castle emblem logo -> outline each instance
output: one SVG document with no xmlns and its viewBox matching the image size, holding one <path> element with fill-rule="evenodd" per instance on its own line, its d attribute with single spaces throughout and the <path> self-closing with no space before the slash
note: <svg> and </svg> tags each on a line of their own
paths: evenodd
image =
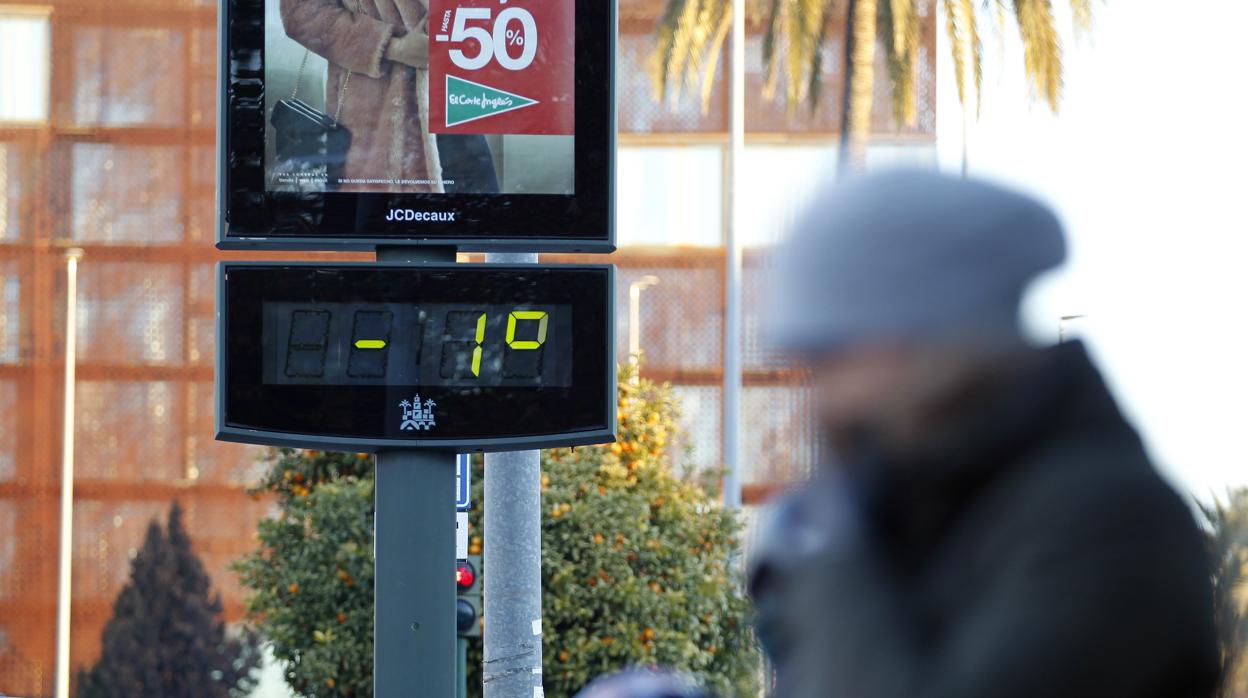
<svg viewBox="0 0 1248 698">
<path fill-rule="evenodd" d="M 421 396 L 417 393 L 412 401 L 405 399 L 399 403 L 402 412 L 401 431 L 414 431 L 423 430 L 427 431 L 431 428 L 436 426 L 436 418 L 434 414 L 435 400 L 425 400 L 422 405 Z"/>
</svg>

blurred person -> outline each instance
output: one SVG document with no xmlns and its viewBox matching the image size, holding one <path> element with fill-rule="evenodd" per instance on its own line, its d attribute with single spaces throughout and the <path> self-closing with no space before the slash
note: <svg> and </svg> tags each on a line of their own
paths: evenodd
<svg viewBox="0 0 1248 698">
<path fill-rule="evenodd" d="M 1020 298 L 1031 280 L 1065 259 L 1064 232 L 1052 211 L 1030 198 L 983 183 L 914 172 L 894 172 L 837 186 L 810 211 L 778 257 L 771 329 L 775 341 L 807 362 L 829 461 L 806 488 L 782 498 L 761 523 L 750 565 L 750 590 L 758 606 L 760 639 L 775 665 L 779 698 L 1153 697 L 1214 695 L 1219 665 L 1208 560 L 1190 508 L 1155 472 L 1136 433 L 1124 419 L 1083 346 L 1075 342 L 1039 349 L 1025 342 L 1018 325 Z"/>
<path fill-rule="evenodd" d="M 691 679 L 678 674 L 656 670 L 633 669 L 595 680 L 579 692 L 575 698 L 712 698 Z"/>
</svg>

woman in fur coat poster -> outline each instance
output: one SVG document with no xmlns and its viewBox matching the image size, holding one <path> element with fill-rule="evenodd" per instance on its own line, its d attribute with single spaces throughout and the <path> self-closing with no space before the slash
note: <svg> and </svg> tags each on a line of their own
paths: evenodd
<svg viewBox="0 0 1248 698">
<path fill-rule="evenodd" d="M 326 112 L 351 132 L 351 145 L 347 154 L 341 182 L 329 182 L 329 187 L 364 192 L 440 193 L 445 191 L 436 142 L 428 129 L 428 63 L 429 41 L 426 24 L 427 8 L 423 0 L 280 0 L 280 14 L 287 36 L 327 60 Z"/>
</svg>

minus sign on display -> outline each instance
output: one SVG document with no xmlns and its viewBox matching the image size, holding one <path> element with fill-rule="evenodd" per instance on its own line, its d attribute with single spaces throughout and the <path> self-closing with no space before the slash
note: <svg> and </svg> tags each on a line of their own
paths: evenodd
<svg viewBox="0 0 1248 698">
<path fill-rule="evenodd" d="M 436 41 L 441 42 L 445 42 L 449 41 L 449 36 L 445 34 L 438 34 L 435 38 Z"/>
<path fill-rule="evenodd" d="M 356 340 L 355 345 L 356 349 L 368 350 L 376 350 L 385 348 L 386 344 L 385 340 Z"/>
</svg>

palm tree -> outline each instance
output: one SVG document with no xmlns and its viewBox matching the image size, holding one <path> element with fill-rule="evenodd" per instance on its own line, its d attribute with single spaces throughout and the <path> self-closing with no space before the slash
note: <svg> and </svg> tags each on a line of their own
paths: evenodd
<svg viewBox="0 0 1248 698">
<path fill-rule="evenodd" d="M 920 28 L 920 0 L 845 0 L 847 22 L 844 90 L 842 94 L 841 168 L 861 169 L 871 120 L 876 42 L 886 51 L 894 120 L 900 124 L 913 124 L 917 118 L 917 63 Z M 992 13 L 1001 29 L 1011 13 L 1017 24 L 1024 46 L 1024 67 L 1035 96 L 1044 100 L 1054 112 L 1058 110 L 1063 83 L 1062 48 L 1054 17 L 1052 0 L 979 0 L 943 0 L 966 131 L 972 101 L 978 114 L 983 52 L 979 29 L 980 14 Z M 764 26 L 763 52 L 766 96 L 774 99 L 781 69 L 787 76 L 784 96 L 791 110 L 806 101 L 812 110 L 819 107 L 822 67 L 821 50 L 827 42 L 827 26 L 837 0 L 753 0 L 752 11 Z M 731 0 L 668 0 L 649 63 L 657 100 L 687 90 L 700 90 L 706 108 L 721 50 L 731 25 Z M 1092 19 L 1091 0 L 1070 0 L 1076 28 L 1087 29 Z"/>
<path fill-rule="evenodd" d="M 1206 537 L 1213 568 L 1213 583 L 1223 667 L 1223 683 L 1218 696 L 1240 696 L 1248 692 L 1248 665 L 1245 661 L 1245 653 L 1248 649 L 1248 488 L 1228 491 L 1226 500 L 1215 500 L 1212 504 L 1200 504 L 1206 529 Z"/>
</svg>

